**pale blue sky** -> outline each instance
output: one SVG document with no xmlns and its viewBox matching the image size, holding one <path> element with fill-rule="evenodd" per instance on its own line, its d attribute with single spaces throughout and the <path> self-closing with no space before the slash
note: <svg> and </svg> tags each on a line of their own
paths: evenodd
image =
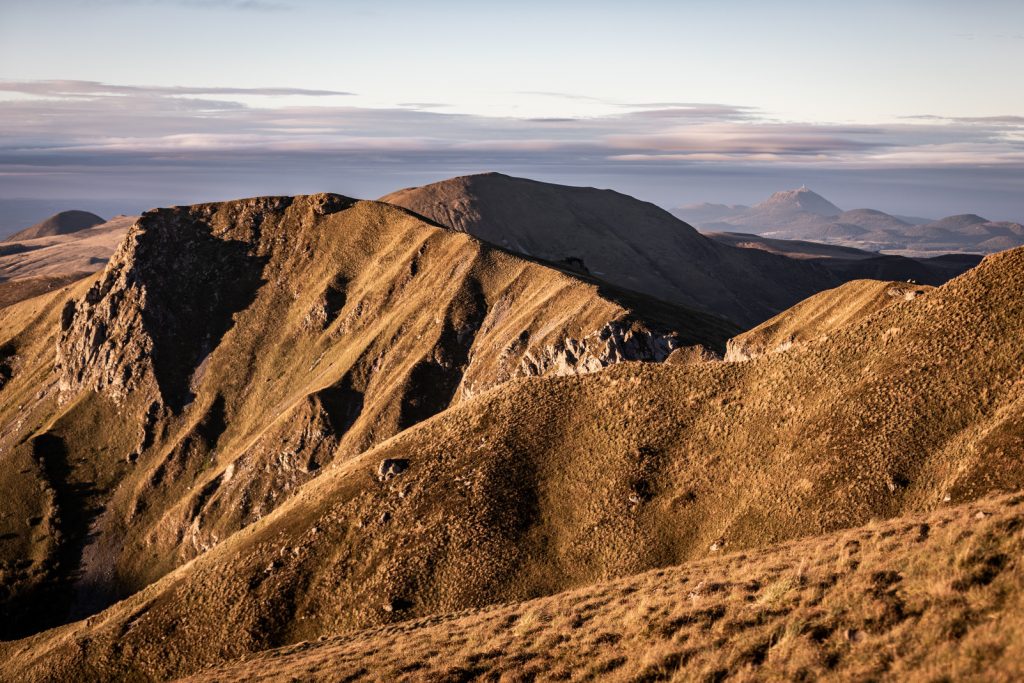
<svg viewBox="0 0 1024 683">
<path fill-rule="evenodd" d="M 310 0 L 0 0 L 0 156 L 0 196 L 94 196 L 189 200 L 262 192 L 323 190 L 382 193 L 398 182 L 440 178 L 450 172 L 496 169 L 571 182 L 599 182 L 669 205 L 701 200 L 748 202 L 799 179 L 828 191 L 843 205 L 879 205 L 877 179 L 887 177 L 905 187 L 891 194 L 892 210 L 936 214 L 958 209 L 993 213 L 993 218 L 1024 218 L 1020 188 L 1024 181 L 1024 2 L 1019 0 L 846 2 L 686 1 L 480 3 L 457 0 L 349 2 Z"/>
</svg>

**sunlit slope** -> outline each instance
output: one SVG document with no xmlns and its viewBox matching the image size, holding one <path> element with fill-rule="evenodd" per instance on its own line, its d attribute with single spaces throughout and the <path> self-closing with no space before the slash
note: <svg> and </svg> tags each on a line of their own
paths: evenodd
<svg viewBox="0 0 1024 683">
<path fill-rule="evenodd" d="M 722 552 L 758 549 L 788 539 L 807 537 L 958 503 L 1024 485 L 1024 467 L 1020 461 L 1024 346 L 1024 250 L 989 257 L 979 268 L 923 296 L 897 303 L 830 335 L 750 362 L 685 365 L 620 364 L 594 374 L 519 380 L 478 396 L 329 469 L 270 515 L 150 587 L 92 619 L 7 646 L 19 675 L 177 676 L 249 652 L 388 622 L 557 593 L 614 577 L 701 559 Z"/>
<path fill-rule="evenodd" d="M 436 228 L 394 206 L 328 195 L 291 198 L 264 198 L 149 212 L 134 226 L 104 272 L 89 282 L 3 309 L 0 405 L 0 484 L 5 495 L 0 552 L 3 608 L 16 617 L 3 624 L 6 635 L 23 635 L 74 616 L 84 616 L 146 585 L 272 511 L 336 460 L 348 458 L 457 402 L 516 377 L 587 372 L 627 359 L 663 360 L 674 348 L 695 342 L 717 349 L 737 330 L 720 319 L 655 302 L 649 307 L 630 294 L 625 304 L 605 289 L 482 244 L 471 237 Z"/>
<path fill-rule="evenodd" d="M 1024 496 L 1017 494 L 790 543 L 754 553 L 732 554 L 590 586 L 547 598 L 471 612 L 431 617 L 290 646 L 194 676 L 191 681 L 389 680 L 396 681 L 494 679 L 651 681 L 724 680 L 936 680 L 1015 681 L 1024 676 L 1024 540 Z"/>
<path fill-rule="evenodd" d="M 780 314 L 729 341 L 726 360 L 743 360 L 766 353 L 784 351 L 797 344 L 832 333 L 840 328 L 860 321 L 874 313 L 895 303 L 912 300 L 930 291 L 932 287 L 907 283 L 876 280 L 856 280 L 812 296 Z"/>
</svg>

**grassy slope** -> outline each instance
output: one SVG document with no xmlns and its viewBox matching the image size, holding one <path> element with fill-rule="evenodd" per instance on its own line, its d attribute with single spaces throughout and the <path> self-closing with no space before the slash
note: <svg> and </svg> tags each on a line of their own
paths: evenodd
<svg viewBox="0 0 1024 683">
<path fill-rule="evenodd" d="M 1024 486 L 1024 468 L 1019 459 L 1024 392 L 1019 372 L 1024 356 L 1024 249 L 991 257 L 975 271 L 911 301 L 900 302 L 822 339 L 749 362 L 674 366 L 623 364 L 592 375 L 519 381 L 475 398 L 331 469 L 268 517 L 147 589 L 91 620 L 7 646 L 6 655 L 23 652 L 8 671 L 31 677 L 142 674 L 160 677 L 178 675 L 252 651 L 355 628 L 475 606 L 527 599 L 649 569 L 700 559 L 717 549 L 751 549 L 938 507 Z M 383 458 L 408 459 L 409 471 L 383 482 L 375 476 Z"/>
<path fill-rule="evenodd" d="M 732 338 L 729 342 L 726 360 L 741 360 L 775 351 L 787 350 L 794 344 L 805 342 L 861 320 L 882 309 L 899 301 L 910 300 L 932 289 L 932 287 L 874 280 L 854 280 L 836 288 L 816 294 L 754 328 Z"/>
<path fill-rule="evenodd" d="M 760 552 L 732 554 L 603 583 L 541 599 L 475 611 L 435 616 L 282 648 L 195 675 L 193 682 L 324 680 L 452 681 L 457 680 L 599 680 L 644 681 L 681 680 L 1020 680 L 1024 670 L 1024 495 L 980 499 L 976 503 L 766 548 Z"/>
<path fill-rule="evenodd" d="M 770 240 L 751 249 L 751 240 L 706 236 L 656 206 L 612 191 L 552 184 L 490 173 L 454 178 L 425 186 L 397 191 L 382 198 L 443 224 L 516 251 L 554 262 L 569 261 L 587 268 L 596 277 L 664 300 L 719 313 L 748 328 L 758 324 L 815 293 L 853 279 L 915 280 L 937 286 L 977 264 L 969 259 L 957 262 L 916 261 L 824 245 Z"/>
<path fill-rule="evenodd" d="M 65 618 L 64 607 L 84 615 L 149 583 L 270 512 L 336 460 L 346 458 L 469 395 L 521 374 L 524 355 L 598 333 L 609 321 L 642 322 L 643 316 L 576 278 L 487 247 L 472 238 L 433 227 L 393 206 L 323 195 L 293 199 L 271 198 L 162 210 L 143 217 L 102 276 L 0 311 L 7 381 L 0 394 L 0 488 L 7 499 L 0 522 L 0 598 L 13 618 L 0 627 L 22 633 Z M 733 327 L 706 316 L 658 307 L 658 316 L 680 324 L 680 339 L 721 346 Z"/>
</svg>

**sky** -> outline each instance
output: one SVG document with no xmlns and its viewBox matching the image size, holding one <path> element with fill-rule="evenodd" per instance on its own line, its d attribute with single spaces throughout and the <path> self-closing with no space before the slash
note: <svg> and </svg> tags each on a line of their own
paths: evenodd
<svg viewBox="0 0 1024 683">
<path fill-rule="evenodd" d="M 152 205 L 322 191 L 365 197 L 465 173 L 494 170 L 567 184 L 609 187 L 670 207 L 696 202 L 755 203 L 772 192 L 805 184 L 844 208 L 866 207 L 930 217 L 974 211 L 994 220 L 1024 220 L 1024 4 L 1019 0 L 757 1 L 713 0 L 479 3 L 466 1 L 182 0 L 0 0 L 0 199 L 105 201 L 131 212 Z"/>
</svg>

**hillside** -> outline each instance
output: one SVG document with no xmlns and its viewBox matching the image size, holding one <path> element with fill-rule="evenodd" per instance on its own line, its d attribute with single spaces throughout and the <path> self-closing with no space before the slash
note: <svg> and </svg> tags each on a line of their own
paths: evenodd
<svg viewBox="0 0 1024 683">
<path fill-rule="evenodd" d="M 879 254 L 850 247 L 845 247 L 822 242 L 813 242 L 802 240 L 786 240 L 769 238 L 751 233 L 703 231 L 703 235 L 734 247 L 762 250 L 795 259 L 813 259 L 822 258 L 860 260 L 861 259 L 876 258 Z"/>
<path fill-rule="evenodd" d="M 528 602 L 422 619 L 286 647 L 196 675 L 191 681 L 389 680 L 393 681 L 550 678 L 625 681 L 694 680 L 780 680 L 853 679 L 1010 681 L 1024 676 L 1024 571 L 1018 559 L 1024 555 L 1024 498 L 1018 495 L 982 499 L 976 503 L 767 548 L 758 554 L 728 554 L 685 565 L 650 572 Z"/>
<path fill-rule="evenodd" d="M 827 272 L 837 284 L 860 279 L 893 280 L 908 281 L 937 286 L 979 264 L 983 256 L 970 254 L 947 254 L 940 256 L 912 258 L 896 255 L 886 255 L 827 243 L 777 239 L 747 233 L 719 232 L 707 232 L 708 237 L 722 243 L 741 248 L 761 250 L 795 259 L 804 260 Z"/>
<path fill-rule="evenodd" d="M 5 635 L 22 634 L 97 610 L 153 581 L 265 516 L 337 461 L 343 461 L 448 407 L 516 377 L 589 372 L 624 360 L 663 360 L 680 345 L 697 344 L 720 351 L 737 329 L 717 318 L 615 292 L 482 244 L 469 236 L 437 228 L 396 207 L 331 195 L 255 199 L 150 211 L 136 222 L 101 276 L 1 310 L 0 453 L 8 464 L 0 472 L 6 507 L 0 521 L 1 605 L 13 618 L 0 626 Z"/>
<path fill-rule="evenodd" d="M 451 179 L 423 187 L 406 189 L 383 197 L 382 201 L 402 206 L 433 221 L 520 253 L 584 272 L 609 283 L 687 307 L 717 313 L 748 329 L 815 293 L 858 278 L 912 279 L 938 285 L 975 264 L 976 260 L 953 268 L 892 256 L 870 255 L 871 261 L 858 262 L 859 256 L 839 261 L 800 258 L 800 249 L 755 248 L 726 239 L 710 239 L 656 206 L 609 190 L 562 186 L 491 173 Z M 791 214 L 805 205 L 821 211 L 830 204 L 807 189 L 773 197 L 769 204 L 773 211 Z"/>
<path fill-rule="evenodd" d="M 655 205 L 609 190 L 557 185 L 491 173 L 449 179 L 432 185 L 401 190 L 380 199 L 408 209 L 440 224 L 519 253 L 576 269 L 616 285 L 688 307 L 716 313 L 746 327 L 756 324 L 815 292 L 835 285 L 829 274 L 811 265 L 796 263 L 776 255 L 732 248 L 707 238 Z"/>
<path fill-rule="evenodd" d="M 3 242 L 18 242 L 37 238 L 70 234 L 96 226 L 106 222 L 100 216 L 86 211 L 71 210 L 60 212 L 42 221 L 15 233 L 5 238 Z"/>
<path fill-rule="evenodd" d="M 831 333 L 845 326 L 859 321 L 884 308 L 901 301 L 910 301 L 932 289 L 927 286 L 913 285 L 903 282 L 889 282 L 877 280 L 857 280 L 815 295 L 760 325 L 729 340 L 725 361 L 741 361 L 769 353 L 785 351 L 796 345 Z"/>
<path fill-rule="evenodd" d="M 184 675 L 246 654 L 351 630 L 465 609 L 529 599 L 737 550 L 752 561 L 769 545 L 959 504 L 1024 485 L 1020 451 L 1024 396 L 1018 373 L 1024 358 L 1024 249 L 987 258 L 981 266 L 935 290 L 889 306 L 815 340 L 746 362 L 679 365 L 621 363 L 591 374 L 520 379 L 474 396 L 354 457 L 338 458 L 275 510 L 134 595 L 89 619 L 0 646 L 1 676 L 21 679 Z M 232 488 L 243 467 L 221 477 L 222 456 L 196 484 L 203 497 L 187 506 L 194 510 Z M 235 431 L 219 437 L 218 451 L 231 453 Z M 150 506 L 158 503 L 159 486 L 145 492 Z M 225 394 L 227 407 L 246 404 Z M 203 382 L 220 371 L 212 362 Z M 163 464 L 166 479 L 176 458 Z M 164 553 L 159 544 L 142 552 Z M 145 526 L 145 514 L 130 519 Z M 894 582 L 879 587 L 883 597 Z"/>
</svg>

